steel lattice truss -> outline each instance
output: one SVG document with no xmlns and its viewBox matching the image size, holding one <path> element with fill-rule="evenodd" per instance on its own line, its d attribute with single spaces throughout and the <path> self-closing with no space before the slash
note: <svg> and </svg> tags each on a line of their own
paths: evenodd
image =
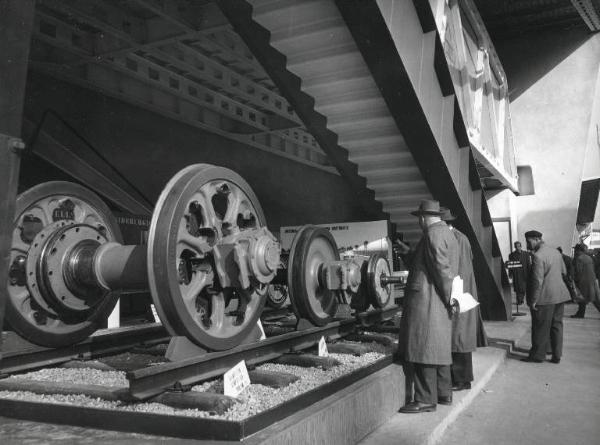
<svg viewBox="0 0 600 445">
<path fill-rule="evenodd" d="M 39 0 L 37 4 L 30 67 L 68 82 L 83 86 L 211 132 L 336 174 L 316 141 L 306 129 L 288 102 L 278 91 L 269 77 L 214 3 L 210 1 L 116 0 Z"/>
</svg>

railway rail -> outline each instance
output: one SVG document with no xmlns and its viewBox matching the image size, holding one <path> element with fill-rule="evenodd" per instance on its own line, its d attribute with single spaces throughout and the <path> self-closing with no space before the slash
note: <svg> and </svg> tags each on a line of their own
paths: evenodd
<svg viewBox="0 0 600 445">
<path fill-rule="evenodd" d="M 106 330 L 101 330 L 81 342 L 67 347 L 57 348 L 45 348 L 24 341 L 11 332 L 3 332 L 3 349 L 0 361 L 0 374 L 9 374 L 26 371 L 52 365 L 58 365 L 73 360 L 90 360 L 127 351 L 136 346 L 140 345 L 149 346 L 168 342 L 170 337 L 164 327 L 157 323 L 138 326 L 132 326 Z"/>
<path fill-rule="evenodd" d="M 284 354 L 301 351 L 315 346 L 322 337 L 333 340 L 355 333 L 358 327 L 364 327 L 390 319 L 399 311 L 397 306 L 391 308 L 374 310 L 369 312 L 360 313 L 354 318 L 335 321 L 321 327 L 314 327 L 271 337 L 261 341 L 239 346 L 230 350 L 211 353 L 181 361 L 154 366 L 127 373 L 130 395 L 135 399 L 143 400 L 175 387 L 186 386 L 221 375 L 241 360 L 245 360 L 248 366 L 254 366 L 274 359 Z"/>
</svg>

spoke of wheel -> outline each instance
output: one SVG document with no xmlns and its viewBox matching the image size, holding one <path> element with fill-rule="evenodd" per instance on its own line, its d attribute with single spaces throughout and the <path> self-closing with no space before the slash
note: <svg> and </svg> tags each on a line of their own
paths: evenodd
<svg viewBox="0 0 600 445">
<path fill-rule="evenodd" d="M 18 307 L 18 311 L 22 314 L 26 314 L 30 312 L 31 312 L 31 302 L 30 304 L 31 297 L 28 291 L 26 291 L 25 290 L 26 294 L 24 297 L 19 296 L 14 298 L 17 300 Z"/>
<path fill-rule="evenodd" d="M 47 318 L 47 321 L 45 325 L 47 329 L 54 329 L 60 325 L 61 323 L 61 321 L 59 319 L 55 318 Z"/>
<path fill-rule="evenodd" d="M 75 208 L 80 210 L 80 215 L 74 219 L 78 223 L 85 223 L 87 218 L 91 213 L 88 208 L 82 205 L 77 204 Z"/>
<path fill-rule="evenodd" d="M 222 327 L 224 321 L 225 315 L 225 302 L 224 295 L 221 293 L 212 295 L 211 314 L 212 327 L 219 329 Z"/>
<path fill-rule="evenodd" d="M 13 237 L 13 245 L 11 246 L 11 250 L 14 250 L 22 253 L 26 253 L 29 251 L 30 245 L 22 241 L 21 237 L 18 235 L 14 236 Z"/>
<path fill-rule="evenodd" d="M 205 224 L 206 226 L 215 228 L 220 229 L 220 223 L 213 206 L 210 192 L 212 188 L 208 188 L 200 191 L 203 198 L 201 204 L 204 212 Z"/>
<path fill-rule="evenodd" d="M 16 301 L 22 301 L 28 297 L 29 297 L 29 292 L 27 288 L 23 286 L 23 288 L 11 294 L 12 299 Z"/>
<path fill-rule="evenodd" d="M 226 214 L 223 219 L 223 221 L 228 223 L 232 226 L 237 226 L 237 219 L 244 196 L 243 192 L 239 188 L 235 187 L 231 187 L 231 191 L 228 197 L 228 206 Z"/>
<path fill-rule="evenodd" d="M 200 238 L 195 237 L 190 234 L 185 227 L 180 227 L 178 237 L 178 242 L 186 246 L 195 252 L 202 255 L 210 251 L 211 249 L 210 245 L 207 242 Z"/>
<path fill-rule="evenodd" d="M 49 208 L 50 202 L 47 200 L 40 202 L 36 205 L 42 212 L 45 219 L 44 223 L 44 227 L 52 223 L 53 221 L 52 217 L 52 213 Z"/>
<path fill-rule="evenodd" d="M 197 272 L 196 275 L 188 285 L 182 288 L 183 299 L 187 302 L 194 299 L 206 285 L 208 280 L 209 274 Z"/>
</svg>

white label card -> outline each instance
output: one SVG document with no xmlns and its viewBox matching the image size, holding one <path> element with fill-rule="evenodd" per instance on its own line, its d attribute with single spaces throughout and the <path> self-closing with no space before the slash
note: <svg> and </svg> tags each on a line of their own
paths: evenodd
<svg viewBox="0 0 600 445">
<path fill-rule="evenodd" d="M 241 361 L 224 374 L 224 395 L 232 397 L 236 397 L 250 385 L 250 378 L 244 360 Z"/>
<path fill-rule="evenodd" d="M 156 323 L 161 323 L 161 321 L 158 315 L 156 308 L 154 304 L 150 304 L 151 308 L 152 314 Z"/>
<path fill-rule="evenodd" d="M 324 337 L 322 336 L 320 340 L 319 339 L 318 350 L 318 356 L 321 357 L 328 357 L 329 353 L 328 352 L 327 345 Z"/>
<path fill-rule="evenodd" d="M 259 340 L 263 340 L 267 338 L 263 327 L 260 319 L 258 319 L 257 323 L 258 327 L 260 330 L 261 334 Z"/>
</svg>

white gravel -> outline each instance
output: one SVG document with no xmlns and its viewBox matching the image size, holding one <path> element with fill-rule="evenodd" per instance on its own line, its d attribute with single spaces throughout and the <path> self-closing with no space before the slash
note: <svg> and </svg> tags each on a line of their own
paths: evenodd
<svg viewBox="0 0 600 445">
<path fill-rule="evenodd" d="M 67 383 L 83 385 L 98 385 L 108 387 L 128 387 L 128 381 L 123 371 L 105 371 L 88 368 L 46 368 L 40 370 L 23 374 L 18 374 L 8 377 L 7 380 L 16 380 L 23 379 L 47 382 Z"/>
<path fill-rule="evenodd" d="M 326 371 L 318 368 L 308 368 L 296 366 L 268 363 L 258 366 L 257 369 L 268 371 L 286 372 L 299 376 L 299 380 L 285 387 L 276 389 L 262 385 L 251 385 L 237 397 L 241 402 L 236 404 L 225 413 L 214 417 L 230 420 L 240 420 L 248 417 L 275 406 L 317 387 L 358 369 L 369 365 L 384 357 L 384 353 L 370 352 L 358 357 L 347 354 L 330 354 L 330 356 L 340 361 L 341 365 L 330 369 Z M 223 383 L 220 379 L 194 386 L 192 390 L 223 393 Z"/>
<path fill-rule="evenodd" d="M 330 354 L 330 356 L 340 361 L 341 365 L 327 370 L 269 363 L 258 366 L 259 370 L 286 372 L 299 376 L 299 380 L 283 388 L 278 389 L 256 384 L 250 385 L 238 398 L 241 402 L 236 404 L 221 416 L 193 409 L 179 409 L 156 403 L 141 403 L 131 404 L 97 399 L 81 395 L 41 395 L 28 392 L 18 392 L 0 391 L 0 398 L 73 405 L 127 411 L 134 411 L 195 417 L 208 417 L 231 420 L 241 420 L 282 403 L 312 389 L 329 382 L 358 369 L 369 365 L 384 357 L 387 352 L 383 346 L 377 343 L 369 344 L 374 351 L 358 356 L 346 354 Z M 49 368 L 38 371 L 9 377 L 9 379 L 26 379 L 44 381 L 102 385 L 109 387 L 129 385 L 122 371 L 102 371 L 91 369 L 77 369 Z M 193 391 L 223 393 L 223 383 L 221 378 L 194 386 Z"/>
</svg>

